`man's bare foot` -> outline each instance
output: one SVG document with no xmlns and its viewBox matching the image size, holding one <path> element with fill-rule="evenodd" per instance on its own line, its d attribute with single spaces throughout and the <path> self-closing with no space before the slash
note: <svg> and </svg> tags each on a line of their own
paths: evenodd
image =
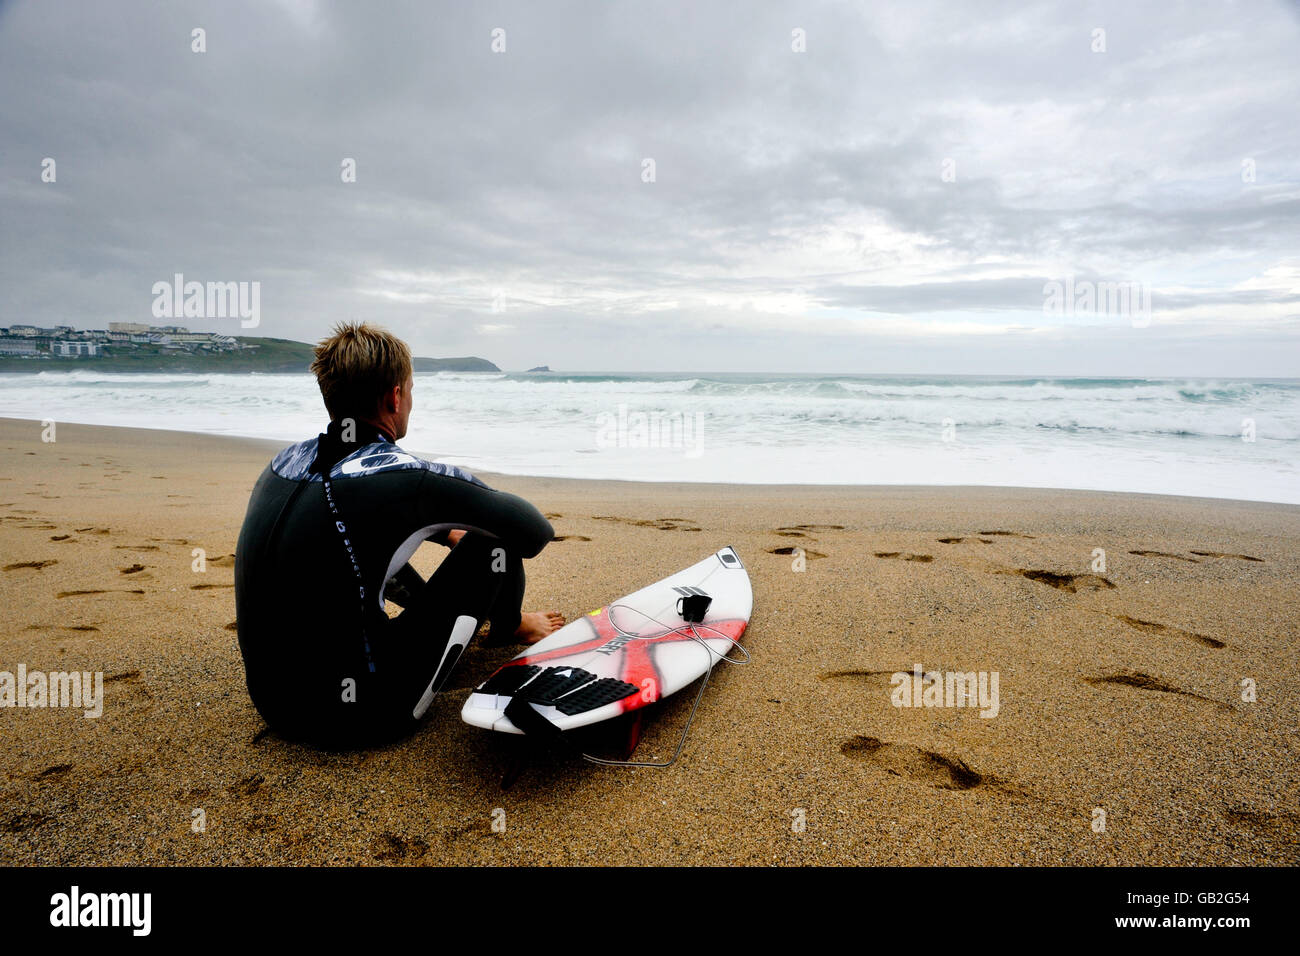
<svg viewBox="0 0 1300 956">
<path fill-rule="evenodd" d="M 514 636 L 525 644 L 534 644 L 553 633 L 565 624 L 565 618 L 559 612 L 526 612 L 521 615 L 521 622 Z"/>
</svg>

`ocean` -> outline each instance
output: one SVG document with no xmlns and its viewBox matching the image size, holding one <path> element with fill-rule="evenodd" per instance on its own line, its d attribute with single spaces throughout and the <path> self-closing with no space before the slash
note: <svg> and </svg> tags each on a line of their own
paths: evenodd
<svg viewBox="0 0 1300 956">
<path fill-rule="evenodd" d="M 1105 490 L 1300 503 L 1300 380 L 1026 378 L 978 376 L 872 376 L 774 374 L 436 373 L 417 375 L 410 431 L 401 444 L 410 451 L 475 470 L 523 475 L 632 480 L 873 485 L 991 485 Z M 247 436 L 291 442 L 316 435 L 327 421 L 313 377 L 306 374 L 179 374 L 103 373 L 82 369 L 0 374 L 0 416 Z"/>
</svg>

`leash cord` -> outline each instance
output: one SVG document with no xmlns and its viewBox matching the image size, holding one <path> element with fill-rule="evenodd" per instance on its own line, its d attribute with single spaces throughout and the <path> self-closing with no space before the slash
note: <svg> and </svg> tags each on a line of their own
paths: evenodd
<svg viewBox="0 0 1300 956">
<path fill-rule="evenodd" d="M 735 639 L 714 628 L 692 622 L 675 627 L 669 627 L 652 616 L 629 606 L 616 604 L 609 607 L 609 621 L 622 637 L 639 640 L 655 640 L 667 635 L 659 633 L 653 637 L 644 637 L 624 630 L 614 620 L 614 608 L 633 611 L 662 628 L 666 629 L 666 634 L 682 634 L 702 646 L 708 655 L 708 663 L 705 674 L 673 756 L 665 762 L 623 761 L 602 758 L 583 752 L 579 753 L 585 760 L 604 766 L 635 767 L 661 769 L 669 767 L 675 763 L 682 751 L 704 692 L 710 680 L 716 654 L 719 660 L 739 664 L 749 663 L 749 652 Z M 740 658 L 732 658 L 711 648 L 705 641 L 715 639 L 725 640 L 744 656 Z M 700 636 L 698 628 L 701 627 L 719 636 L 706 639 Z"/>
</svg>

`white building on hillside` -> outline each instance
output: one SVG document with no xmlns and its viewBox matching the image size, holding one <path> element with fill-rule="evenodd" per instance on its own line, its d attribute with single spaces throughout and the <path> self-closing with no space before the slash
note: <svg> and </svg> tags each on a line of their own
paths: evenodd
<svg viewBox="0 0 1300 956">
<path fill-rule="evenodd" d="M 66 357 L 77 357 L 82 356 L 93 357 L 98 354 L 98 347 L 96 342 L 59 340 L 52 343 L 52 349 L 55 355 Z"/>
</svg>

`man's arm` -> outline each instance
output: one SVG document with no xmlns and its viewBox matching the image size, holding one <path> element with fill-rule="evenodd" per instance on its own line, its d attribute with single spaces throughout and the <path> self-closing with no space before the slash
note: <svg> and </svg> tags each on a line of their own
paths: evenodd
<svg viewBox="0 0 1300 956">
<path fill-rule="evenodd" d="M 519 496 L 489 488 L 485 485 L 446 475 L 426 471 L 420 490 L 420 500 L 429 524 L 444 524 L 456 529 L 478 530 L 500 539 L 513 548 L 524 558 L 535 557 L 554 538 L 554 531 L 549 522 L 535 506 Z M 440 536 L 444 543 L 454 544 L 448 532 Z"/>
</svg>

